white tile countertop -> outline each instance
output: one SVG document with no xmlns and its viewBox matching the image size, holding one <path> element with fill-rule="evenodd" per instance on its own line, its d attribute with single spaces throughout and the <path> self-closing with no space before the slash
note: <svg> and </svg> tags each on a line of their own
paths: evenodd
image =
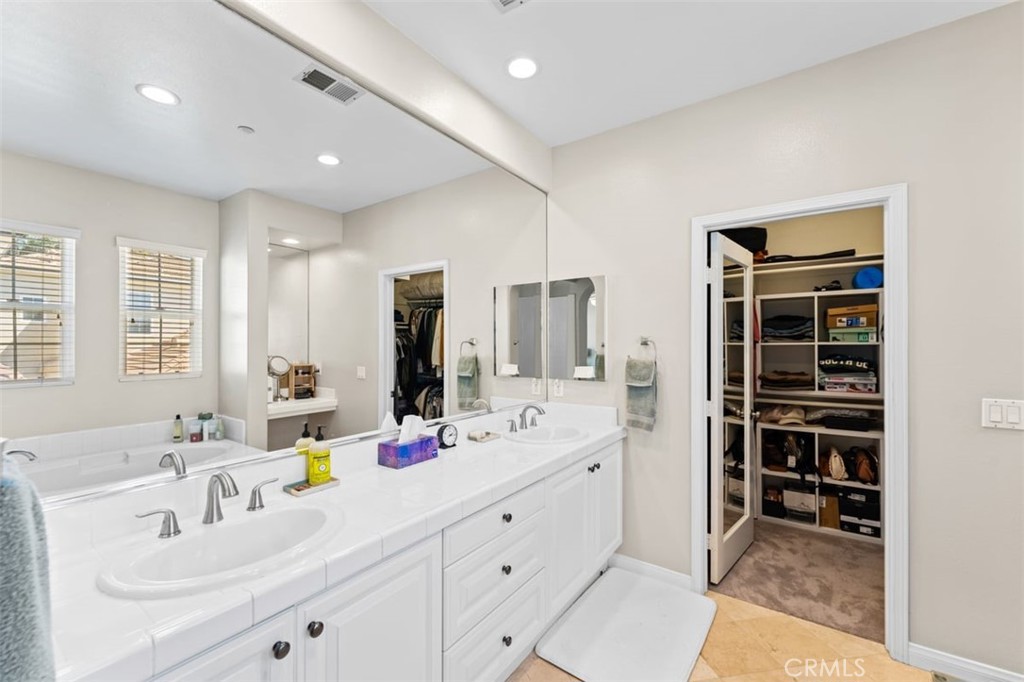
<svg viewBox="0 0 1024 682">
<path fill-rule="evenodd" d="M 342 484 L 299 499 L 282 492 L 280 485 L 304 478 L 305 458 L 289 457 L 230 468 L 240 495 L 222 501 L 225 521 L 210 527 L 200 524 L 209 474 L 197 474 L 170 484 L 46 510 L 50 547 L 54 639 L 58 680 L 142 680 L 161 672 L 409 546 L 602 448 L 626 437 L 613 408 L 548 405 L 540 424 L 572 424 L 586 431 L 586 438 L 569 444 L 540 446 L 514 443 L 503 438 L 482 444 L 466 440 L 468 431 L 480 429 L 503 431 L 508 414 L 496 413 L 458 422 L 458 447 L 441 451 L 437 459 L 396 470 L 376 466 L 376 440 L 332 447 L 332 472 Z M 159 599 L 121 599 L 98 590 L 96 576 L 109 565 L 178 539 L 158 540 L 159 517 L 137 520 L 134 514 L 168 506 L 177 512 L 183 536 L 227 530 L 232 520 L 248 520 L 277 509 L 312 506 L 325 511 L 334 527 L 326 539 L 288 566 L 262 576 L 190 596 Z M 263 489 L 266 511 L 247 513 L 248 492 L 255 483 L 276 476 L 282 480 Z"/>
</svg>

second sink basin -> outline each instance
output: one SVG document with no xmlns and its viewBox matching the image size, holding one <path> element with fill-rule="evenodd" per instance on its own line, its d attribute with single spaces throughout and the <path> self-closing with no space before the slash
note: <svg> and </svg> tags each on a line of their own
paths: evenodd
<svg viewBox="0 0 1024 682">
<path fill-rule="evenodd" d="M 539 445 L 555 445 L 578 441 L 586 437 L 586 432 L 571 426 L 538 426 L 512 433 L 505 434 L 506 439 L 519 443 Z"/>
<path fill-rule="evenodd" d="M 317 508 L 303 507 L 249 514 L 236 522 L 226 521 L 218 524 L 187 530 L 181 536 L 167 540 L 153 540 L 161 544 L 142 554 L 117 562 L 98 576 L 97 585 L 105 593 L 120 597 L 150 599 L 173 597 L 199 593 L 239 581 L 258 577 L 291 562 L 321 544 L 334 531 L 325 512 Z"/>
</svg>

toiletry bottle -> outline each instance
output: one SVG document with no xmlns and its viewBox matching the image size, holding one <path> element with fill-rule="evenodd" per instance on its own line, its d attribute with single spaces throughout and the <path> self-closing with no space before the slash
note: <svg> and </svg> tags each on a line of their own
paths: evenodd
<svg viewBox="0 0 1024 682">
<path fill-rule="evenodd" d="M 299 439 L 295 442 L 295 449 L 297 454 L 308 455 L 308 451 L 310 446 L 314 441 L 308 430 L 308 422 L 304 424 L 304 428 Z"/>
<path fill-rule="evenodd" d="M 180 414 L 177 414 L 173 423 L 172 437 L 172 441 L 176 443 L 180 443 L 184 441 L 184 426 Z"/>
<path fill-rule="evenodd" d="M 189 423 L 188 429 L 189 433 L 189 442 L 201 442 L 203 439 L 202 426 L 202 422 L 198 420 Z"/>
<path fill-rule="evenodd" d="M 215 417 L 215 422 L 214 439 L 219 441 L 224 439 L 225 435 L 223 418 L 219 415 Z"/>
<path fill-rule="evenodd" d="M 308 481 L 310 485 L 317 485 L 331 481 L 330 462 L 330 448 L 322 433 L 322 426 L 318 426 L 318 431 L 314 441 L 309 447 L 307 459 L 308 461 Z"/>
</svg>

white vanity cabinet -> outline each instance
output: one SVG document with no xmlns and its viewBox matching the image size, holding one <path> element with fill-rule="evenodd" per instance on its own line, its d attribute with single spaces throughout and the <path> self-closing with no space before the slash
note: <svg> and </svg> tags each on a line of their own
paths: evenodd
<svg viewBox="0 0 1024 682">
<path fill-rule="evenodd" d="M 296 640 L 296 622 L 294 608 L 283 613 L 249 630 L 157 678 L 159 682 L 291 682 L 298 679 L 297 674 L 298 648 Z"/>
<path fill-rule="evenodd" d="M 435 536 L 297 606 L 301 642 L 298 678 L 310 682 L 361 682 L 373 680 L 403 680 L 440 681 L 442 676 L 442 599 L 441 588 L 442 554 L 440 536 Z"/>
<path fill-rule="evenodd" d="M 574 598 L 599 568 L 604 565 L 622 542 L 622 444 L 615 444 L 599 451 L 549 478 L 546 487 L 546 504 L 550 529 L 549 542 L 548 588 L 552 613 L 556 614 Z"/>
</svg>

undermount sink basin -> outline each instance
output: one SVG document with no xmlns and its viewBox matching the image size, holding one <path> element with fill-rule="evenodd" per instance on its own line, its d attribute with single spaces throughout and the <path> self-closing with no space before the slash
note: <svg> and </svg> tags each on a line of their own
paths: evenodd
<svg viewBox="0 0 1024 682">
<path fill-rule="evenodd" d="M 263 575 L 293 561 L 324 542 L 338 528 L 336 523 L 328 524 L 328 514 L 317 508 L 302 507 L 266 512 L 254 512 L 234 521 L 228 520 L 217 524 L 186 528 L 180 536 L 163 540 L 153 539 L 154 547 L 140 554 L 113 564 L 98 576 L 97 584 L 101 591 L 113 596 L 129 598 L 156 599 L 194 594 Z"/>
<path fill-rule="evenodd" d="M 538 426 L 512 433 L 505 434 L 506 438 L 514 442 L 537 445 L 555 445 L 573 442 L 583 439 L 587 433 L 573 426 Z"/>
</svg>

